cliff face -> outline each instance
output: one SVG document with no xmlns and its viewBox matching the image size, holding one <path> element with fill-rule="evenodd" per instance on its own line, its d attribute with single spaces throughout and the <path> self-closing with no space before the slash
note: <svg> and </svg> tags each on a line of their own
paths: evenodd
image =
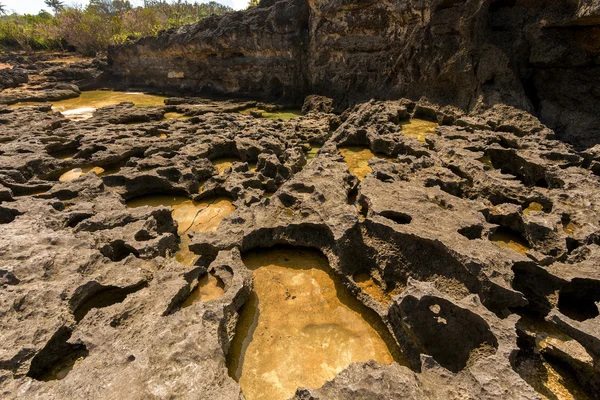
<svg viewBox="0 0 600 400">
<path fill-rule="evenodd" d="M 131 44 L 112 49 L 109 54 L 114 74 L 124 78 L 127 84 L 144 85 L 170 89 L 185 90 L 203 94 L 232 94 L 269 99 L 280 98 L 300 98 L 307 90 L 303 72 L 308 12 L 307 4 L 301 1 L 282 1 L 269 7 L 255 8 L 246 12 L 239 12 L 206 19 L 197 24 L 161 33 L 158 37 L 148 37 Z"/>
<path fill-rule="evenodd" d="M 596 127 L 600 124 L 600 86 L 598 82 L 600 53 L 600 3 L 596 0 L 462 0 L 397 0 L 393 1 L 361 0 L 282 0 L 278 2 L 264 1 L 258 8 L 206 20 L 194 25 L 112 49 L 110 53 L 114 73 L 130 83 L 151 85 L 161 88 L 248 96 L 300 102 L 306 94 L 327 94 L 343 104 L 374 98 L 389 99 L 401 97 L 424 98 L 435 103 L 454 106 L 466 111 L 478 111 L 499 103 L 508 104 L 536 114 L 563 139 L 585 148 L 600 142 Z"/>
</svg>

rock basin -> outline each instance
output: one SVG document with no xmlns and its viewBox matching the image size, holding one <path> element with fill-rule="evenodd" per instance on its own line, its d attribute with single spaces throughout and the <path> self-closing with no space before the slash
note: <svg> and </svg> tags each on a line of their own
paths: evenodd
<svg viewBox="0 0 600 400">
<path fill-rule="evenodd" d="M 235 337 L 228 356 L 230 374 L 238 380 L 246 399 L 283 399 L 291 397 L 298 387 L 319 387 L 353 362 L 373 360 L 386 364 L 392 363 L 398 355 L 397 350 L 388 339 L 388 333 L 378 317 L 348 293 L 329 269 L 327 259 L 319 252 L 307 249 L 284 248 L 250 252 L 243 257 L 244 263 L 254 274 L 254 292 L 249 302 L 243 309 Z"/>
</svg>

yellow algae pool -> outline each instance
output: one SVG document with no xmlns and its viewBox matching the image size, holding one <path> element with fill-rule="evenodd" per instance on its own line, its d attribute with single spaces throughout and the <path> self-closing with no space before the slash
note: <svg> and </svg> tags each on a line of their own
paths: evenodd
<svg viewBox="0 0 600 400">
<path fill-rule="evenodd" d="M 372 168 L 368 165 L 370 160 L 375 157 L 391 160 L 391 158 L 384 155 L 374 153 L 368 148 L 357 146 L 345 146 L 338 149 L 342 155 L 351 173 L 357 177 L 361 181 L 370 173 L 372 172 Z"/>
<path fill-rule="evenodd" d="M 534 212 L 542 212 L 543 214 L 544 209 L 543 205 L 539 203 L 535 202 L 531 202 L 523 211 L 523 213 L 527 215 Z"/>
<path fill-rule="evenodd" d="M 509 230 L 505 229 L 499 228 L 490 236 L 490 240 L 500 247 L 510 249 L 520 254 L 525 255 L 530 248 L 527 242 L 519 235 Z"/>
<path fill-rule="evenodd" d="M 259 108 L 253 107 L 240 111 L 241 114 L 249 115 L 253 112 L 256 113 L 260 113 L 262 118 L 274 120 L 280 119 L 283 120 L 288 120 L 299 117 L 303 115 L 300 109 L 286 109 L 278 111 L 273 112 L 269 112 L 265 110 Z"/>
<path fill-rule="evenodd" d="M 238 158 L 233 157 L 230 157 L 226 158 L 222 158 L 216 159 L 211 161 L 213 165 L 217 168 L 219 175 L 223 173 L 225 170 L 233 165 L 233 163 L 242 161 Z"/>
<path fill-rule="evenodd" d="M 218 298 L 224 293 L 224 284 L 219 278 L 211 274 L 206 274 L 198 280 L 198 286 L 192 291 L 190 295 L 183 304 L 182 309 L 190 306 L 197 302 L 202 301 L 204 302 Z"/>
<path fill-rule="evenodd" d="M 94 166 L 86 166 L 79 168 L 75 168 L 64 173 L 59 177 L 59 182 L 69 182 L 75 180 L 88 173 L 92 172 L 99 176 L 104 176 L 112 174 L 117 172 L 121 169 L 106 170 L 100 167 Z"/>
<path fill-rule="evenodd" d="M 96 90 L 81 92 L 80 97 L 52 102 L 53 110 L 61 112 L 66 117 L 73 120 L 82 120 L 91 118 L 96 109 L 111 105 L 115 105 L 124 102 L 132 102 L 137 106 L 141 107 L 146 106 L 163 106 L 166 97 L 135 92 L 125 92 L 113 91 Z M 42 104 L 48 102 L 23 102 L 11 106 L 16 108 L 26 106 Z"/>
<path fill-rule="evenodd" d="M 235 208 L 229 199 L 223 198 L 219 198 L 209 201 L 204 201 L 196 202 L 182 196 L 156 195 L 150 195 L 137 198 L 128 201 L 127 205 L 132 208 L 147 206 L 155 207 L 160 206 L 169 206 L 173 208 L 172 216 L 178 223 L 178 233 L 181 235 L 188 232 L 204 232 L 216 230 L 223 218 L 233 212 Z"/>
<path fill-rule="evenodd" d="M 359 180 L 363 180 L 372 170 L 369 165 L 369 160 L 376 156 L 370 149 L 361 147 L 351 146 L 353 147 L 348 147 L 340 148 L 339 150 L 348 166 L 351 173 L 356 176 Z"/>
<path fill-rule="evenodd" d="M 181 113 L 175 112 L 169 112 L 164 114 L 164 119 L 167 120 L 188 120 L 193 117 L 190 116 L 187 116 Z"/>
<path fill-rule="evenodd" d="M 409 120 L 401 123 L 402 133 L 408 136 L 416 137 L 419 142 L 425 142 L 427 136 L 435 133 L 435 130 L 439 125 L 435 122 L 414 118 L 412 118 Z"/>
<path fill-rule="evenodd" d="M 357 285 L 361 288 L 361 290 L 370 296 L 375 300 L 385 306 L 389 305 L 393 300 L 393 296 L 400 293 L 396 289 L 389 292 L 384 291 L 373 279 L 369 273 L 365 272 L 359 272 L 353 276 L 353 279 Z"/>
<path fill-rule="evenodd" d="M 187 266 L 193 266 L 199 256 L 189 250 L 189 246 L 190 240 L 187 233 L 192 232 L 207 232 L 216 230 L 224 218 L 232 213 L 235 209 L 230 199 L 224 198 L 218 198 L 208 201 L 202 201 L 196 202 L 182 196 L 156 195 L 151 195 L 133 199 L 127 202 L 128 207 L 137 208 L 135 207 L 149 206 L 153 207 L 162 206 L 169 206 L 173 208 L 172 215 L 173 219 L 178 222 L 178 234 L 181 239 L 180 249 L 175 255 L 176 260 Z"/>
<path fill-rule="evenodd" d="M 242 260 L 254 275 L 254 291 L 250 299 L 242 309 L 235 336 L 228 355 L 228 365 L 231 376 L 238 380 L 247 400 L 280 400 L 292 397 L 298 387 L 320 387 L 352 363 L 374 360 L 387 365 L 400 358 L 399 351 L 379 317 L 347 292 L 337 278 L 329 270 L 327 259 L 320 252 L 299 248 L 277 248 L 268 250 L 253 251 L 244 255 Z"/>
</svg>

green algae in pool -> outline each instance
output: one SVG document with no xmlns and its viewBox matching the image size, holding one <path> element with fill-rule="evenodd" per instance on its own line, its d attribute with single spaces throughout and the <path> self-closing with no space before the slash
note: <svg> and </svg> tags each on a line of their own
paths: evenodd
<svg viewBox="0 0 600 400">
<path fill-rule="evenodd" d="M 500 247 L 510 249 L 525 256 L 530 247 L 529 244 L 518 234 L 508 229 L 500 227 L 490 236 L 490 240 Z"/>
<path fill-rule="evenodd" d="M 434 134 L 436 129 L 439 125 L 435 122 L 414 118 L 412 118 L 409 120 L 401 123 L 402 133 L 409 136 L 416 137 L 419 142 L 425 142 L 427 135 Z"/>
<path fill-rule="evenodd" d="M 181 308 L 186 308 L 199 301 L 205 302 L 211 300 L 219 298 L 224 292 L 224 284 L 219 278 L 211 274 L 207 274 L 198 280 L 198 285 L 192 292 L 183 304 Z"/>
<path fill-rule="evenodd" d="M 310 161 L 315 158 L 318 152 L 321 148 L 323 146 L 315 145 L 309 145 L 311 146 L 306 155 L 307 162 L 308 161 Z"/>
<path fill-rule="evenodd" d="M 62 113 L 65 117 L 75 120 L 81 120 L 91 118 L 94 111 L 99 108 L 110 105 L 115 105 L 124 102 L 133 102 L 135 106 L 163 106 L 166 97 L 135 92 L 125 92 L 113 91 L 96 90 L 92 91 L 83 91 L 79 97 L 52 102 L 53 109 Z M 18 103 L 12 106 L 17 107 L 42 104 L 48 102 L 29 102 L 25 103 Z"/>
<path fill-rule="evenodd" d="M 494 167 L 490 157 L 486 155 L 485 155 L 481 157 L 476 160 L 479 161 L 485 165 L 489 166 L 490 168 L 494 169 Z"/>
<path fill-rule="evenodd" d="M 274 112 L 270 112 L 254 107 L 240 111 L 241 114 L 250 115 L 254 112 L 255 113 L 260 113 L 262 118 L 274 120 L 280 119 L 283 120 L 288 120 L 299 117 L 303 115 L 300 109 L 286 109 Z"/>
<path fill-rule="evenodd" d="M 401 360 L 400 352 L 388 331 L 376 314 L 350 295 L 329 268 L 327 259 L 320 252 L 299 248 L 276 248 L 268 250 L 254 251 L 243 255 L 244 264 L 254 273 L 254 291 L 241 311 L 234 339 L 227 357 L 230 375 L 238 381 L 247 400 L 278 400 L 292 397 L 298 387 L 320 387 L 352 363 L 373 360 L 385 364 Z"/>
</svg>

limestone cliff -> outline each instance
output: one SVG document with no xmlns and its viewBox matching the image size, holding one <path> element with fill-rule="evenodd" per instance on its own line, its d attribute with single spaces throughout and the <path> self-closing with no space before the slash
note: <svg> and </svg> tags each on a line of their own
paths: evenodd
<svg viewBox="0 0 600 400">
<path fill-rule="evenodd" d="M 507 104 L 536 114 L 563 139 L 581 147 L 590 147 L 600 142 L 596 127 L 600 124 L 600 85 L 597 78 L 600 74 L 600 5 L 597 0 L 397 0 L 386 1 L 366 0 L 270 0 L 253 9 L 208 19 L 196 24 L 111 49 L 109 56 L 114 74 L 129 83 L 142 84 L 170 90 L 187 90 L 199 93 L 223 94 L 299 102 L 306 94 L 321 94 L 333 97 L 338 103 L 347 104 L 371 98 L 392 99 L 401 97 L 424 98 L 437 104 L 454 106 L 466 111 L 479 111 L 499 103 Z"/>
</svg>

